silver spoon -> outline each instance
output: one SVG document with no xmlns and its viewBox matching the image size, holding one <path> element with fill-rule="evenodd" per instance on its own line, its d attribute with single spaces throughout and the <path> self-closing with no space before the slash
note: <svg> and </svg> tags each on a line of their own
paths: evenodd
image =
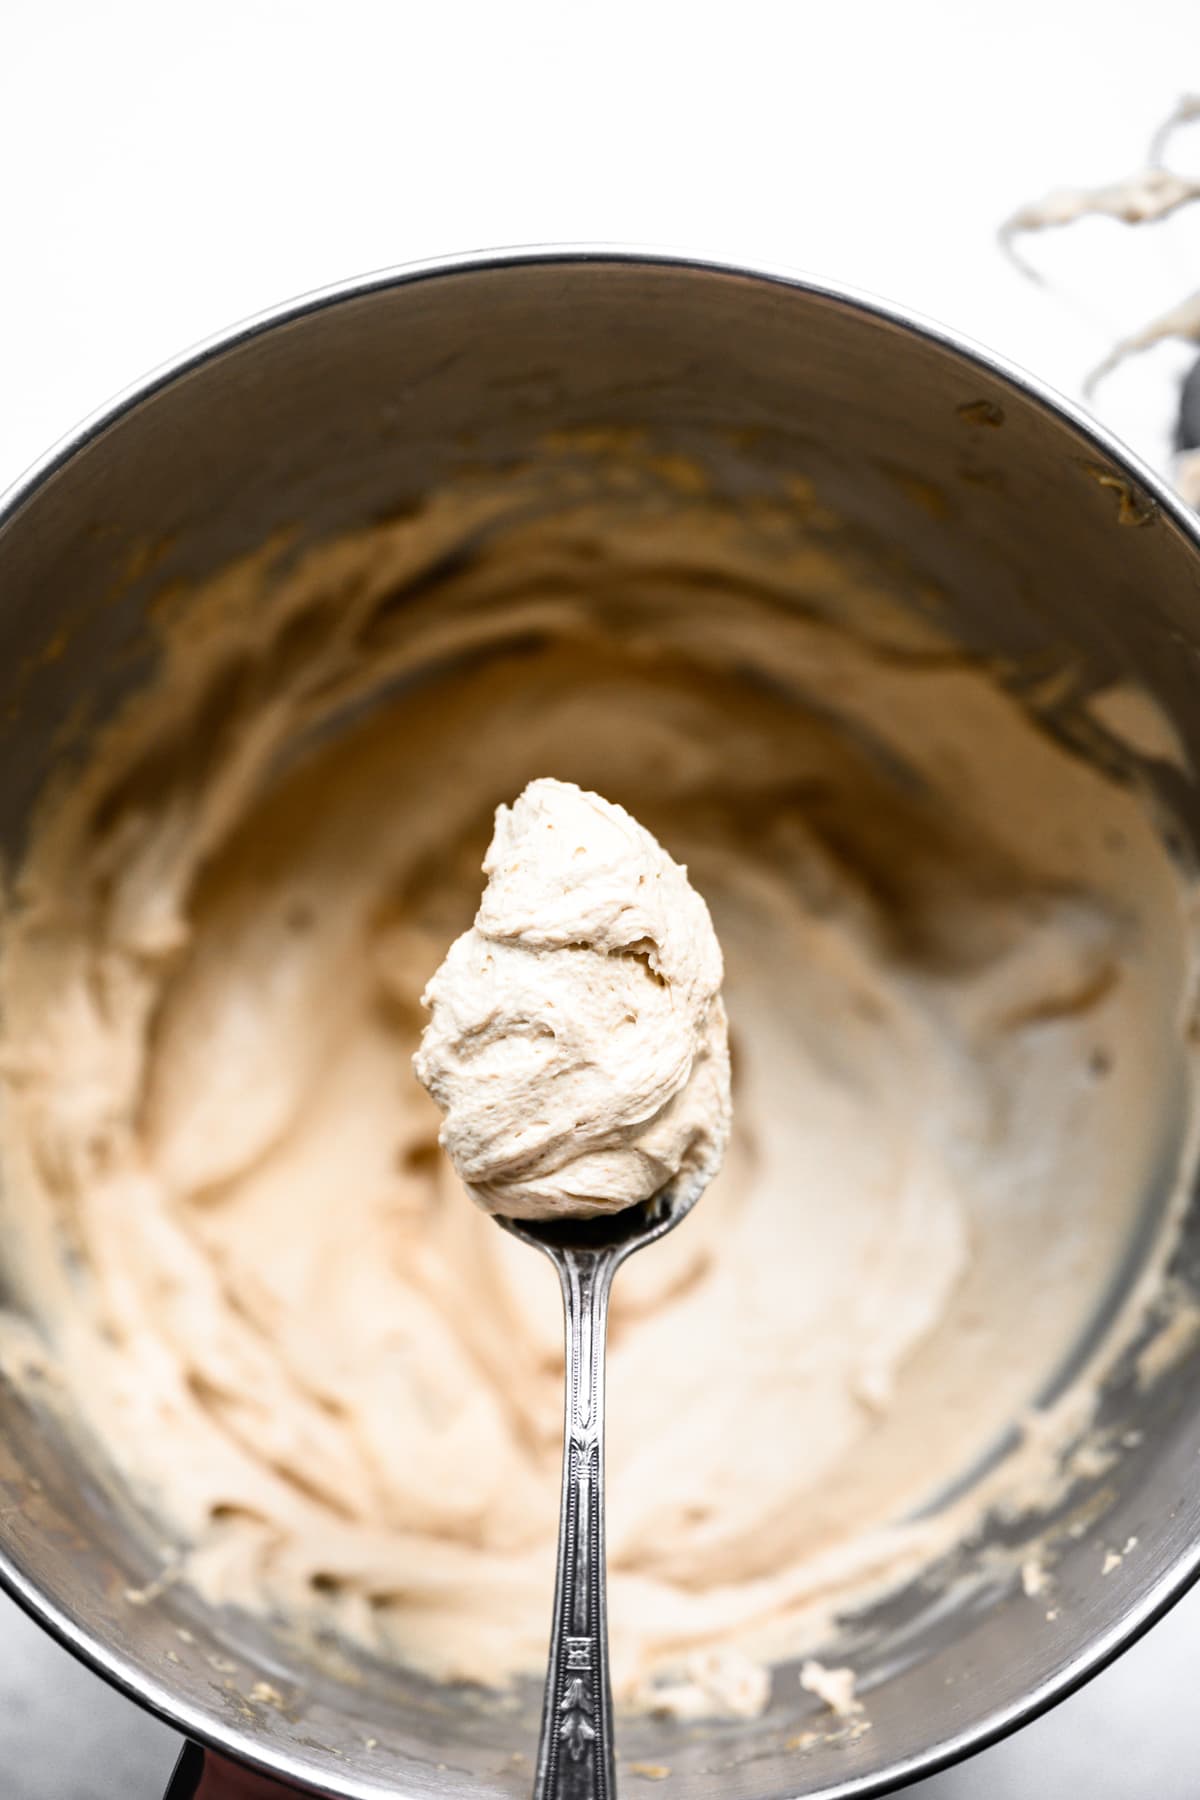
<svg viewBox="0 0 1200 1800">
<path fill-rule="evenodd" d="M 716 1166 L 689 1174 L 642 1204 L 590 1219 L 516 1219 L 497 1216 L 497 1222 L 518 1238 L 544 1252 L 556 1266 L 563 1296 L 565 1329 L 565 1409 L 562 1482 L 555 1595 L 533 1800 L 616 1800 L 613 1712 L 608 1657 L 604 1517 L 604 1371 L 608 1300 L 614 1273 L 629 1256 L 673 1230 L 701 1196 Z"/>
</svg>

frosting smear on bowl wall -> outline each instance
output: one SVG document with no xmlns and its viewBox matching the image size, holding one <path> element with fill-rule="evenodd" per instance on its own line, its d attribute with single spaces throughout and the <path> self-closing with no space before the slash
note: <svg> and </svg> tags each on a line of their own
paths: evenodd
<svg viewBox="0 0 1200 1800">
<path fill-rule="evenodd" d="M 90 1424 L 97 1464 L 134 1497 L 179 1580 L 297 1627 L 309 1621 L 434 1676 L 500 1685 L 542 1669 L 554 1558 L 561 1424 L 561 1328 L 553 1274 L 482 1210 L 626 1203 L 729 1130 L 723 1167 L 693 1218 L 623 1272 L 613 1291 L 609 1367 L 609 1609 L 617 1700 L 692 1715 L 760 1709 L 771 1663 L 818 1652 L 840 1613 L 912 1576 L 978 1526 L 987 1509 L 1056 1498 L 1068 1437 L 1159 1286 L 1192 1153 L 1192 896 L 1135 781 L 1114 779 L 1031 714 L 1001 670 L 978 663 L 892 599 L 832 530 L 815 542 L 797 508 L 720 504 L 676 467 L 594 492 L 534 469 L 440 495 L 394 521 L 316 548 L 270 546 L 204 588 L 163 600 L 159 668 L 48 794 L 7 903 L 3 967 L 4 1249 L 21 1316 L 4 1327 L 8 1367 L 36 1353 Z M 557 1055 L 551 1111 L 483 1121 L 465 1048 L 501 963 L 525 994 L 530 1081 Z M 579 846 L 617 874 L 688 872 L 668 907 L 574 916 L 571 862 Z M 561 829 L 598 793 L 614 804 L 569 845 L 557 897 L 522 888 L 521 834 L 539 819 Z M 412 1059 L 428 1023 L 420 1073 L 448 1102 L 447 1141 L 482 1207 L 467 1205 Z M 587 959 L 616 946 L 630 993 L 598 996 Z M 619 1102 L 593 1133 L 588 1084 L 601 1065 Z M 483 907 L 479 879 L 497 807 L 536 784 L 496 828 Z M 569 1017 L 564 1035 L 540 1033 L 547 996 Z M 722 991 L 734 1079 L 728 1127 Z"/>
</svg>

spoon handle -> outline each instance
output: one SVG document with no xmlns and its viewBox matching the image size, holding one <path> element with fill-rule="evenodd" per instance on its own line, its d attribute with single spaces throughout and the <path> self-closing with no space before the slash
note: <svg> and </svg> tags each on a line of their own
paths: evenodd
<svg viewBox="0 0 1200 1800">
<path fill-rule="evenodd" d="M 534 1800 L 615 1800 L 614 1740 L 606 1622 L 604 1511 L 604 1362 L 609 1290 L 621 1254 L 617 1250 L 565 1247 L 552 1253 L 560 1278 L 564 1302 L 566 1389 L 562 1489 L 555 1598 L 534 1796 Z"/>
</svg>

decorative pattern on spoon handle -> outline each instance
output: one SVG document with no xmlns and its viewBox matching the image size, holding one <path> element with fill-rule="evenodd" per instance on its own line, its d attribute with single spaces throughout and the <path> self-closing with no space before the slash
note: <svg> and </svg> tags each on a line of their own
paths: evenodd
<svg viewBox="0 0 1200 1800">
<path fill-rule="evenodd" d="M 604 1467 L 604 1360 L 609 1288 L 620 1254 L 611 1250 L 566 1249 L 556 1254 L 565 1311 L 566 1387 L 562 1501 L 554 1609 L 534 1800 L 615 1800 L 613 1729 L 606 1621 L 603 1479 Z"/>
</svg>

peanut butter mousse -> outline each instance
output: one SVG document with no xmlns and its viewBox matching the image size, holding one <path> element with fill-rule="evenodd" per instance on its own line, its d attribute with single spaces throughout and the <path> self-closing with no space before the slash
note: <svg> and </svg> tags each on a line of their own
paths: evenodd
<svg viewBox="0 0 1200 1800">
<path fill-rule="evenodd" d="M 521 472 L 315 548 L 270 546 L 197 591 L 163 597 L 159 666 L 48 794 L 6 900 L 2 967 L 4 1359 L 19 1376 L 34 1354 L 171 1561 L 203 1594 L 334 1632 L 436 1677 L 496 1684 L 543 1671 L 554 1567 L 562 1416 L 561 1314 L 553 1270 L 466 1201 L 411 1060 L 434 1007 L 421 1066 L 450 1098 L 448 1138 L 484 1206 L 608 1205 L 635 1198 L 724 1130 L 722 990 L 733 1056 L 733 1123 L 722 1169 L 687 1224 L 625 1268 L 612 1296 L 609 1365 L 609 1612 L 617 1699 L 685 1714 L 761 1707 L 772 1661 L 823 1654 L 832 1619 L 963 1541 L 989 1509 L 1048 1497 L 1100 1377 L 1155 1290 L 1192 1158 L 1194 899 L 1135 780 L 1117 780 L 1072 744 L 1116 740 L 1097 712 L 1087 733 L 1049 728 L 1056 672 L 982 665 L 873 585 L 820 519 L 807 539 L 787 509 L 724 508 L 682 475 L 665 498 L 592 500 L 571 463 L 553 496 Z M 576 999 L 545 1121 L 517 1146 L 490 1138 L 460 1048 L 482 993 L 478 954 L 541 969 L 539 934 L 581 930 L 578 969 L 612 946 L 638 1000 L 602 1046 Z M 613 855 L 619 896 L 578 920 L 568 875 L 559 910 L 523 896 L 510 853 L 542 809 L 558 830 L 584 806 L 581 868 Z M 643 853 L 675 901 L 625 920 L 631 870 Z M 471 973 L 464 1013 L 438 964 L 461 933 Z M 478 876 L 496 811 L 534 782 L 497 831 L 482 910 Z M 595 1128 L 593 1075 L 603 1063 L 614 1103 Z M 534 1029 L 523 1051 L 534 1070 L 560 1051 Z M 673 865 L 707 901 L 721 959 Z M 622 807 L 663 847 L 656 863 Z"/>
<path fill-rule="evenodd" d="M 511 808 L 501 805 L 483 869 L 489 879 L 472 928 L 457 939 L 422 997 L 433 1013 L 414 1063 L 418 1077 L 446 1115 L 440 1138 L 470 1195 L 488 1211 L 511 1217 L 594 1216 L 651 1199 L 671 1181 L 715 1174 L 730 1132 L 730 1084 L 726 1018 L 719 994 L 724 968 L 708 909 L 681 869 L 626 811 L 568 782 L 543 779 L 531 782 Z"/>
</svg>

